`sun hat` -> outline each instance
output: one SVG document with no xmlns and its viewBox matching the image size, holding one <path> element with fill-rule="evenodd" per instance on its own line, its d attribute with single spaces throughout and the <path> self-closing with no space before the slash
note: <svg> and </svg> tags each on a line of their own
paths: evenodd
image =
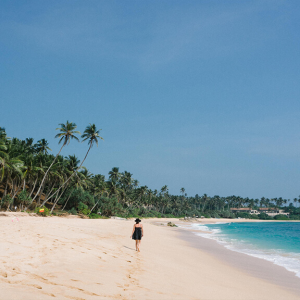
<svg viewBox="0 0 300 300">
<path fill-rule="evenodd" d="M 142 221 L 138 218 L 134 221 L 138 223 Z"/>
</svg>

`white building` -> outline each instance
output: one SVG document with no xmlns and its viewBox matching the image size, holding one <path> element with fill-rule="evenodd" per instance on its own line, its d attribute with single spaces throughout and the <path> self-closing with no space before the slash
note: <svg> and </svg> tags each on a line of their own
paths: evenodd
<svg viewBox="0 0 300 300">
<path fill-rule="evenodd" d="M 261 213 L 265 213 L 270 216 L 273 217 L 280 214 L 283 215 L 289 216 L 289 213 L 283 212 L 285 211 L 280 209 L 274 208 L 259 208 L 258 210 L 254 210 L 250 208 L 231 208 L 231 211 L 236 213 L 237 212 L 246 212 L 251 214 L 255 214 L 257 215 Z"/>
</svg>

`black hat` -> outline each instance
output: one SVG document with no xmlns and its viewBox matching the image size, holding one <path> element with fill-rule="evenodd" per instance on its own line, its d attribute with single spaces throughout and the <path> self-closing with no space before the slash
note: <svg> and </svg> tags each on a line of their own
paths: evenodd
<svg viewBox="0 0 300 300">
<path fill-rule="evenodd" d="M 138 218 L 134 221 L 137 223 L 141 222 L 142 221 Z"/>
</svg>

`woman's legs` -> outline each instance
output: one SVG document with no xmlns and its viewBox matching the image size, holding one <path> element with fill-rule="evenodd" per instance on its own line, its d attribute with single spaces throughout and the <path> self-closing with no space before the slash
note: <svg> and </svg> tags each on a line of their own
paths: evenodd
<svg viewBox="0 0 300 300">
<path fill-rule="evenodd" d="M 140 252 L 140 250 L 139 247 L 140 249 L 141 240 L 135 240 L 136 242 L 136 251 Z"/>
<path fill-rule="evenodd" d="M 137 246 L 138 248 L 138 252 L 140 252 L 140 248 L 141 240 L 137 240 L 138 242 Z"/>
</svg>

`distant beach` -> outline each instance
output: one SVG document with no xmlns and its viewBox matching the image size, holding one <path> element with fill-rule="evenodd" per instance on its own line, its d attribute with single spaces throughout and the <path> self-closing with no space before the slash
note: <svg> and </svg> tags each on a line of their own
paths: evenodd
<svg viewBox="0 0 300 300">
<path fill-rule="evenodd" d="M 300 279 L 283 268 L 268 262 L 226 249 L 214 241 L 195 236 L 191 231 L 166 226 L 167 222 L 171 221 L 179 225 L 188 223 L 174 219 L 142 219 L 145 231 L 140 254 L 134 250 L 134 243 L 129 237 L 132 229 L 133 221 L 116 219 L 98 220 L 82 219 L 70 216 L 66 218 L 58 217 L 38 217 L 24 213 L 2 213 L 0 219 L 1 237 L 0 254 L 0 286 L 2 299 L 29 299 L 94 299 L 217 299 L 300 299 L 299 289 L 295 285 Z M 259 265 L 259 272 L 254 268 Z M 272 277 L 270 273 L 279 275 Z"/>
</svg>

